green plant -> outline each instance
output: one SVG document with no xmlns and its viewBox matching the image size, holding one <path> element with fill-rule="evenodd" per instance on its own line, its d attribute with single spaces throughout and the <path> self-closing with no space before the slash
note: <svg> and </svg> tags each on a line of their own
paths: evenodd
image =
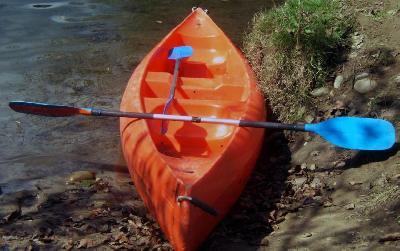
<svg viewBox="0 0 400 251">
<path fill-rule="evenodd" d="M 245 38 L 245 51 L 257 75 L 261 87 L 274 110 L 282 121 L 291 122 L 298 119 L 303 115 L 299 110 L 309 106 L 313 103 L 309 94 L 312 88 L 323 85 L 327 75 L 341 57 L 343 49 L 350 45 L 349 35 L 353 26 L 353 22 L 350 16 L 343 13 L 340 4 L 337 0 L 289 0 L 278 8 L 256 14 L 252 24 L 251 32 Z"/>
</svg>

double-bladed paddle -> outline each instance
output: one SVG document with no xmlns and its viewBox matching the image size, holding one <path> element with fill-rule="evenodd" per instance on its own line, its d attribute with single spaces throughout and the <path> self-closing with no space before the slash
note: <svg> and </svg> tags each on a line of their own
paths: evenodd
<svg viewBox="0 0 400 251">
<path fill-rule="evenodd" d="M 145 119 L 156 119 L 161 120 L 184 121 L 198 123 L 209 123 L 235 125 L 242 127 L 250 127 L 312 132 L 317 134 L 329 142 L 340 147 L 355 150 L 385 150 L 391 148 L 395 142 L 395 128 L 390 122 L 380 119 L 353 117 L 340 117 L 334 118 L 315 124 L 287 124 L 259 121 L 238 120 L 221 118 L 200 117 L 146 113 L 115 111 L 106 110 L 94 108 L 80 108 L 71 106 L 59 105 L 55 105 L 43 103 L 20 101 L 13 101 L 8 104 L 12 109 L 18 112 L 46 116 L 61 117 L 79 115 L 96 116 L 123 117 Z"/>
</svg>

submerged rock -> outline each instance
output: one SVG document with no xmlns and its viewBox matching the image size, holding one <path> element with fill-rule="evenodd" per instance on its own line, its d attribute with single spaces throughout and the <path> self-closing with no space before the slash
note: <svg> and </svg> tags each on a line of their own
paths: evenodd
<svg viewBox="0 0 400 251">
<path fill-rule="evenodd" d="M 68 179 L 68 182 L 77 182 L 85 180 L 95 180 L 96 176 L 96 173 L 91 171 L 78 171 L 71 174 Z"/>
</svg>

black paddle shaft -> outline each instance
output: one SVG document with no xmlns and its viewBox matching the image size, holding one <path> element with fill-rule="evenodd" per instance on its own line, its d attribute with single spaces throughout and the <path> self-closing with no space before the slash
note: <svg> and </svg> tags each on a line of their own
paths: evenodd
<svg viewBox="0 0 400 251">
<path fill-rule="evenodd" d="M 303 124 L 284 124 L 271 122 L 253 121 L 240 120 L 239 125 L 241 127 L 248 127 L 265 128 L 272 129 L 285 130 L 304 131 L 305 131 L 305 125 Z"/>
<path fill-rule="evenodd" d="M 94 108 L 91 108 L 91 115 L 96 116 L 116 117 L 138 118 L 143 119 L 154 119 L 154 118 L 153 114 L 147 113 L 126 112 L 118 111 L 112 111 Z"/>
</svg>

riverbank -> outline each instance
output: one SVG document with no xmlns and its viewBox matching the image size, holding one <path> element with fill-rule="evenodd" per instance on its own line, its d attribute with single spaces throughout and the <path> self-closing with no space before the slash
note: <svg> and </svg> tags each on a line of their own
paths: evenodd
<svg viewBox="0 0 400 251">
<path fill-rule="evenodd" d="M 349 151 L 335 148 L 316 136 L 305 134 L 290 134 L 285 137 L 279 133 L 273 133 L 266 139 L 265 148 L 257 169 L 245 192 L 231 214 L 214 234 L 210 245 L 214 248 L 234 250 L 286 250 L 290 249 L 313 250 L 327 249 L 332 250 L 364 249 L 381 250 L 392 250 L 400 248 L 400 164 L 399 143 L 388 151 Z M 400 16 L 400 7 L 397 1 L 359 1 L 344 1 L 348 8 L 353 10 L 358 23 L 352 37 L 352 46 L 346 59 L 328 79 L 324 87 L 318 88 L 318 95 L 313 95 L 315 112 L 304 115 L 305 122 L 313 122 L 339 116 L 358 116 L 382 118 L 391 121 L 397 129 L 397 142 L 399 142 L 400 106 L 400 34 L 399 30 Z M 224 241 L 227 235 L 230 241 Z"/>
<path fill-rule="evenodd" d="M 171 249 L 158 227 L 137 196 L 119 152 L 118 126 L 115 121 L 90 119 L 56 120 L 13 114 L 5 106 L 0 109 L 4 122 L 1 147 L 4 158 L 0 163 L 2 173 L 0 185 L 0 247 L 6 249 L 51 250 L 84 248 L 119 249 Z M 399 247 L 400 156 L 398 143 L 393 149 L 383 152 L 354 152 L 337 149 L 314 135 L 271 133 L 267 135 L 256 170 L 237 204 L 204 244 L 204 250 L 279 250 L 296 249 L 315 250 L 326 248 L 333 250 L 360 249 L 395 249 Z M 0 64 L 6 66 L 11 62 L 24 68 L 6 67 L 8 75 L 2 75 L 0 85 L 5 91 L 0 94 L 3 99 L 17 99 L 35 98 L 44 101 L 59 102 L 61 98 L 69 103 L 118 108 L 119 98 L 132 69 L 155 42 L 180 20 L 171 14 L 160 17 L 144 7 L 133 6 L 132 16 L 127 15 L 124 20 L 137 20 L 123 29 L 139 29 L 143 33 L 121 34 L 117 28 L 121 21 L 107 23 L 116 16 L 89 16 L 90 23 L 69 23 L 66 27 L 48 26 L 48 31 L 56 29 L 64 36 L 46 40 L 45 46 L 37 46 L 48 34 L 37 33 L 36 43 L 15 43 L 2 39 L 2 49 L 10 54 L 0 54 Z M 378 117 L 390 120 L 399 128 L 399 112 L 400 36 L 399 32 L 400 14 L 396 0 L 382 2 L 359 0 L 347 3 L 354 9 L 360 25 L 353 37 L 353 47 L 348 59 L 331 77 L 324 95 L 318 96 L 318 112 L 311 115 L 315 121 L 341 115 Z M 237 7 L 228 20 L 218 20 L 224 15 L 228 15 L 228 8 L 218 12 L 207 6 L 224 29 L 241 16 L 244 4 L 237 3 Z M 360 93 L 354 86 L 358 80 L 374 80 L 378 85 L 364 93 Z M 237 43 L 241 30 L 247 22 L 241 20 L 242 28 L 234 27 L 231 35 Z M 0 5 L 0 10 L 20 10 L 17 3 Z M 218 1 L 214 7 L 221 9 L 223 4 L 230 6 L 233 1 Z M 333 87 L 338 75 L 344 77 L 338 89 Z M 55 19 L 75 21 L 84 14 L 78 12 L 74 19 Z M 257 8 L 248 8 L 245 13 L 253 13 Z M 88 9 L 106 8 L 103 4 Z M 44 24 L 49 19 L 41 12 Z M 158 8 L 167 9 L 169 5 L 165 4 Z M 7 32 L 15 32 L 11 26 Z M 31 51 L 29 46 L 40 51 Z M 23 22 L 18 29 L 27 25 Z"/>
</svg>

